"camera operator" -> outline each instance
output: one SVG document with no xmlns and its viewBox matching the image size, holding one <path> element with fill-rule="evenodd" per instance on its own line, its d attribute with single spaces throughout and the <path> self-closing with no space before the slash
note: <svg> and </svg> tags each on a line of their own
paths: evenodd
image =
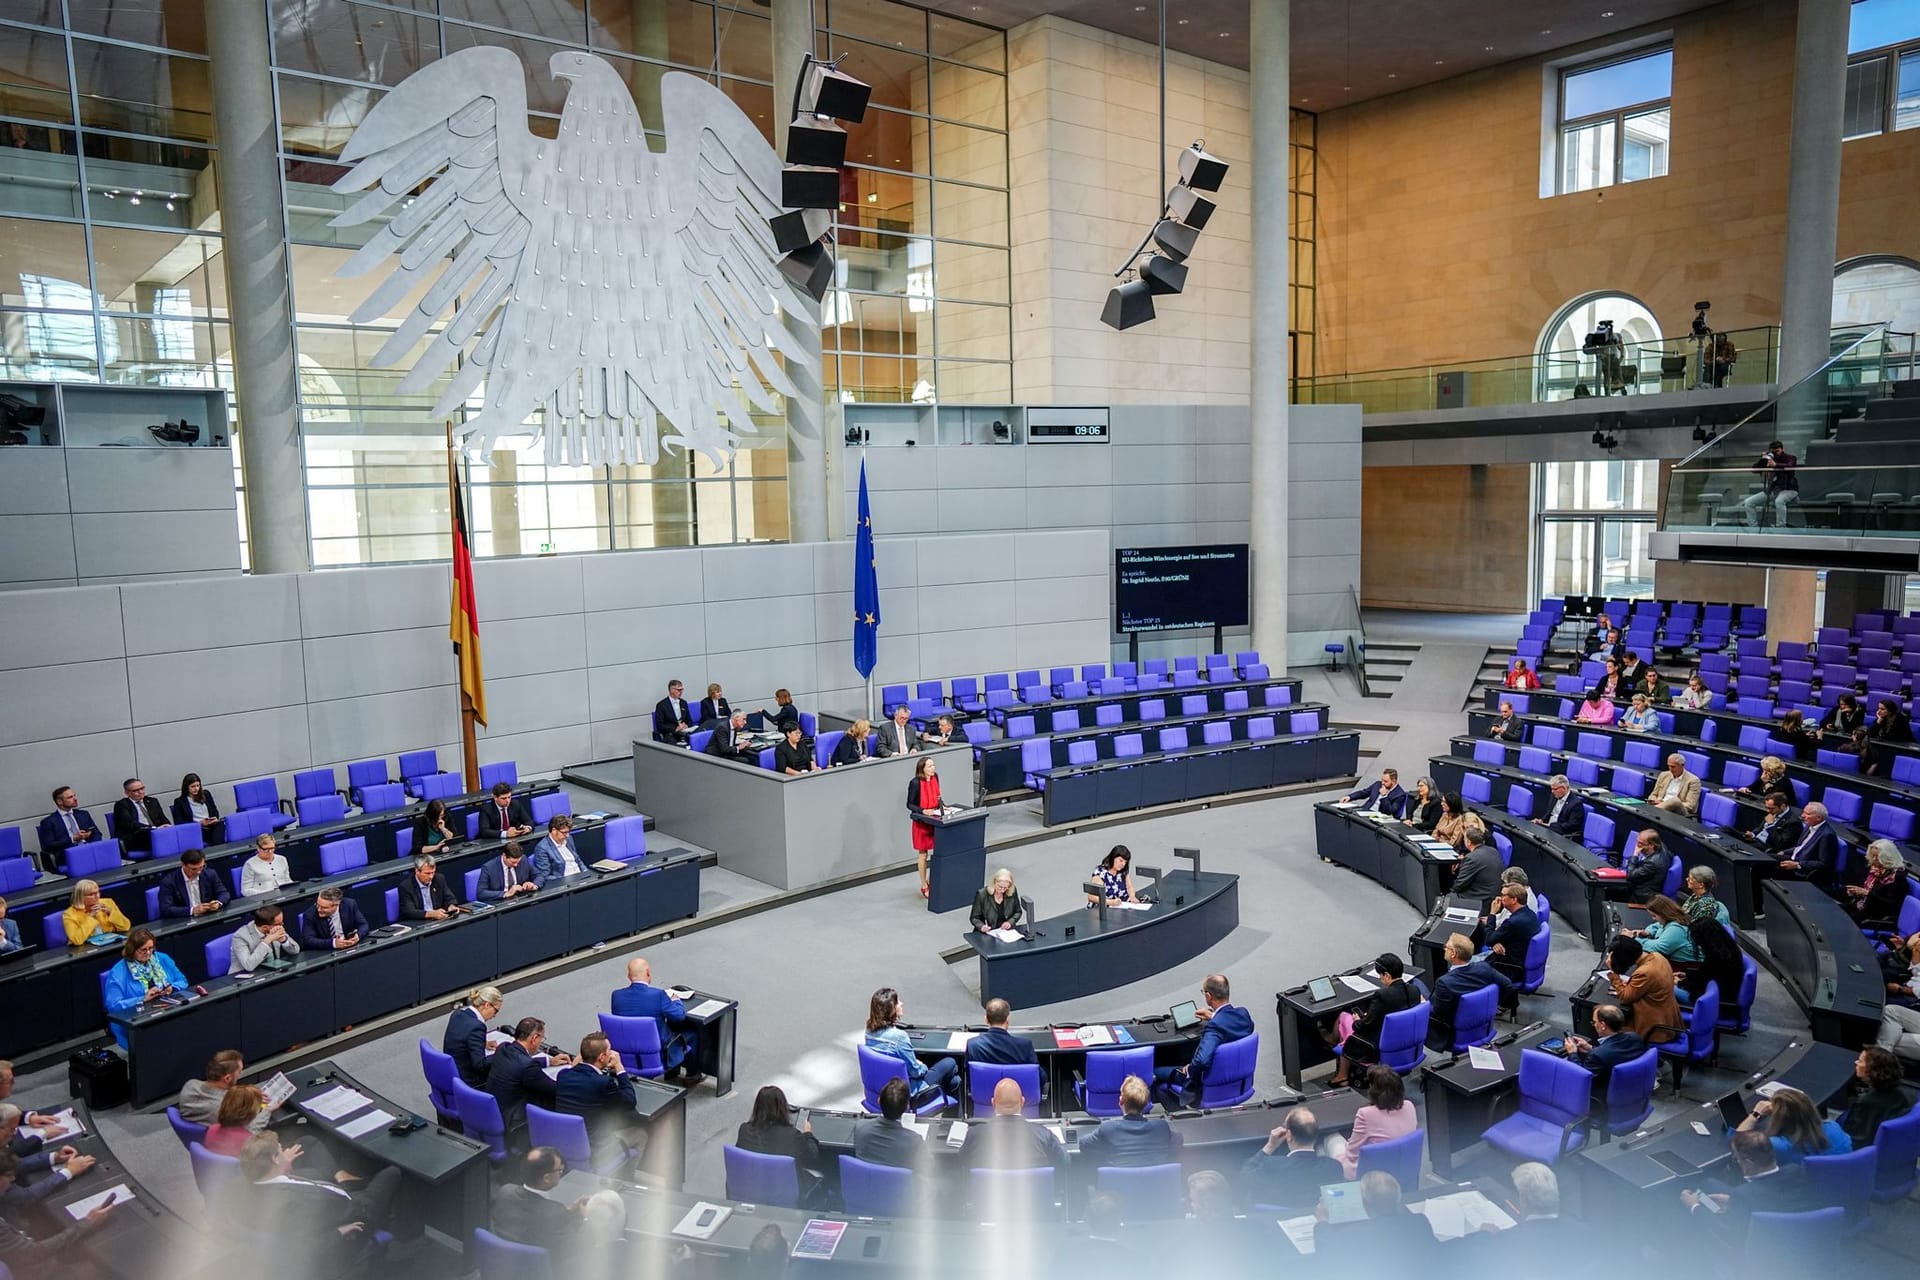
<svg viewBox="0 0 1920 1280">
<path fill-rule="evenodd" d="M 1774 439 L 1751 469 L 1762 474 L 1762 490 L 1744 499 L 1741 505 L 1743 521 L 1750 527 L 1755 525 L 1760 511 L 1771 501 L 1776 511 L 1775 525 L 1786 527 L 1789 505 L 1798 501 L 1798 486 L 1795 470 L 1798 458 L 1786 450 L 1782 441 Z"/>
<path fill-rule="evenodd" d="M 1611 320 L 1601 320 L 1583 342 L 1583 351 L 1594 356 L 1602 395 L 1625 393 L 1624 358 L 1624 343 Z"/>
<path fill-rule="evenodd" d="M 1717 388 L 1724 385 L 1738 356 L 1737 349 L 1729 333 L 1719 332 L 1713 335 L 1710 353 L 1709 374 L 1711 385 Z"/>
</svg>

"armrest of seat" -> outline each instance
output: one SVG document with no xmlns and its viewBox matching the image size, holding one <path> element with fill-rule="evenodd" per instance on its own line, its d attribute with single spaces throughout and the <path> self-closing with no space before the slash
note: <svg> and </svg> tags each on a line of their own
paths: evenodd
<svg viewBox="0 0 1920 1280">
<path fill-rule="evenodd" d="M 297 817 L 296 811 L 291 801 L 286 799 L 280 799 L 278 802 L 279 809 L 285 813 L 287 817 Z"/>
</svg>

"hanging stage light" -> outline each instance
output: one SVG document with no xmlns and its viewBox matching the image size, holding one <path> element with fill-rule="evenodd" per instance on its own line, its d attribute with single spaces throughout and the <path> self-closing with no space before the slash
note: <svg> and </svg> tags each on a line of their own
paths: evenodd
<svg viewBox="0 0 1920 1280">
<path fill-rule="evenodd" d="M 841 202 L 841 182 L 848 138 L 841 121 L 856 125 L 863 120 L 871 92 L 869 85 L 808 54 L 794 91 L 793 118 L 787 130 L 781 196 L 784 211 L 769 220 L 778 250 L 785 255 L 779 265 L 783 274 L 819 302 L 833 278 L 833 259 L 824 246 Z"/>
<path fill-rule="evenodd" d="M 1167 216 L 1196 231 L 1203 229 L 1217 205 L 1185 185 L 1176 185 L 1169 193 L 1167 200 Z"/>
<path fill-rule="evenodd" d="M 1153 288 L 1148 281 L 1135 278 L 1111 289 L 1102 314 L 1102 322 L 1117 330 L 1124 330 L 1154 319 Z"/>
<path fill-rule="evenodd" d="M 1182 293 L 1188 277 L 1187 259 L 1194 253 L 1199 233 L 1217 208 L 1216 202 L 1198 194 L 1198 190 L 1217 191 L 1229 167 L 1206 151 L 1198 139 L 1179 155 L 1180 182 L 1168 191 L 1161 214 L 1133 254 L 1115 275 L 1127 281 L 1110 290 L 1101 320 L 1114 329 L 1125 329 L 1154 319 L 1153 296 Z"/>
<path fill-rule="evenodd" d="M 793 252 L 809 244 L 817 242 L 830 231 L 832 223 L 832 209 L 799 208 L 774 216 L 770 221 L 778 251 L 784 254 Z"/>
<path fill-rule="evenodd" d="M 1155 254 L 1148 256 L 1139 268 L 1141 278 L 1148 284 L 1150 292 L 1157 295 L 1177 294 L 1183 291 L 1189 269 L 1182 263 L 1171 258 Z"/>
<path fill-rule="evenodd" d="M 1228 170 L 1228 165 L 1204 150 L 1202 141 L 1196 140 L 1189 148 L 1181 153 L 1178 162 L 1182 185 L 1201 191 L 1218 191 Z"/>
<path fill-rule="evenodd" d="M 1198 231 L 1171 220 L 1163 218 L 1153 227 L 1152 238 L 1161 251 L 1178 262 L 1184 262 L 1193 252 L 1198 236 Z"/>
</svg>

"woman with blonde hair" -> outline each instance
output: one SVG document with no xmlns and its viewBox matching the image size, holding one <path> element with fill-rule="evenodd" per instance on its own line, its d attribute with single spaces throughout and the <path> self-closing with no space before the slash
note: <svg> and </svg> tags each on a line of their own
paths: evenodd
<svg viewBox="0 0 1920 1280">
<path fill-rule="evenodd" d="M 970 922 L 977 931 L 985 933 L 1001 928 L 1017 925 L 1021 918 L 1022 910 L 1012 872 L 1002 867 L 994 872 L 988 884 L 977 892 L 970 915 Z"/>
<path fill-rule="evenodd" d="M 97 935 L 125 935 L 131 928 L 130 922 L 115 902 L 103 895 L 97 882 L 90 878 L 77 881 L 70 897 L 69 907 L 62 912 L 62 922 L 69 945 L 82 946 Z"/>
<path fill-rule="evenodd" d="M 1763 1128 L 1769 1137 L 1777 1160 L 1782 1166 L 1800 1163 L 1807 1157 L 1846 1154 L 1852 1152 L 1852 1139 L 1837 1121 L 1823 1119 L 1817 1106 L 1809 1095 L 1795 1088 L 1780 1088 L 1768 1099 L 1760 1101 L 1738 1128 L 1743 1131 Z"/>
<path fill-rule="evenodd" d="M 870 750 L 871 723 L 868 719 L 861 718 L 855 720 L 834 747 L 829 762 L 829 768 L 857 763 L 867 758 Z"/>
</svg>

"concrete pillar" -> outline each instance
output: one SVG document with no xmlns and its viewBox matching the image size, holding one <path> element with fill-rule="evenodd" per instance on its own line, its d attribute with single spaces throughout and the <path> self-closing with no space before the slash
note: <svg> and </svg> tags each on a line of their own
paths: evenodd
<svg viewBox="0 0 1920 1280">
<path fill-rule="evenodd" d="M 1290 0 L 1250 0 L 1252 265 L 1250 406 L 1251 428 L 1251 548 L 1253 644 L 1276 669 L 1287 663 L 1288 631 L 1289 338 Z"/>
<path fill-rule="evenodd" d="M 1828 570 L 1820 625 L 1850 627 L 1855 614 L 1890 609 L 1903 612 L 1905 575 L 1884 573 Z"/>
<path fill-rule="evenodd" d="M 1789 386 L 1829 358 L 1833 275 L 1836 253 L 1842 145 L 1842 132 L 1850 6 L 1826 0 L 1798 0 L 1790 144 L 1785 266 L 1782 293 L 1780 385 Z M 1806 427 L 1783 426 L 1783 437 L 1802 434 Z"/>
<path fill-rule="evenodd" d="M 218 191 L 252 572 L 261 573 L 303 572 L 311 568 L 308 515 L 297 408 L 292 297 L 265 5 L 205 0 L 209 77 L 218 154 Z"/>
<path fill-rule="evenodd" d="M 824 440 L 822 382 L 818 370 L 821 353 L 819 305 L 806 305 L 801 314 L 783 313 L 783 320 L 788 336 L 812 363 L 806 368 L 800 359 L 788 361 L 785 368 L 797 391 L 786 403 L 790 542 L 814 542 L 827 540 L 828 478 Z M 793 95 L 806 54 L 812 50 L 815 31 L 811 0 L 772 0 L 775 148 L 784 156 Z"/>
<path fill-rule="evenodd" d="M 1816 626 L 1815 605 L 1818 586 L 1816 571 L 1799 569 L 1768 569 L 1766 590 L 1767 626 L 1766 639 L 1774 650 L 1783 641 L 1810 643 L 1813 639 Z"/>
</svg>

